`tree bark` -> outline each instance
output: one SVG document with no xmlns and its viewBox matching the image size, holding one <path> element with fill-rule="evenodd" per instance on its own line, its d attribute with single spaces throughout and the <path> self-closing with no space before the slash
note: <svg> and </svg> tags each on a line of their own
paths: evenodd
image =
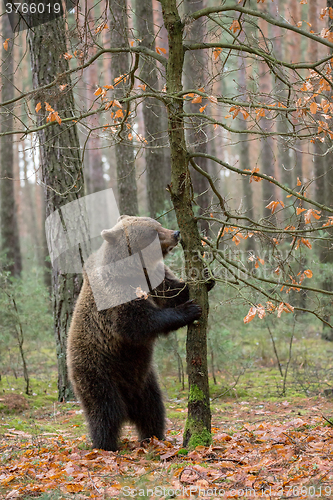
<svg viewBox="0 0 333 500">
<path fill-rule="evenodd" d="M 1 160 L 0 183 L 0 194 L 1 242 L 1 249 L 6 255 L 7 264 L 6 268 L 12 276 L 20 276 L 22 268 L 17 213 L 17 208 L 15 203 L 14 190 L 14 170 L 13 135 L 1 136 Z M 3 102 L 14 98 L 13 41 L 13 33 L 9 22 L 6 15 L 2 20 L 2 38 L 8 42 L 8 51 L 2 44 L 2 88 L 1 93 Z M 3 114 L 1 118 L 1 132 L 4 133 L 13 130 L 13 112 L 14 104 L 3 107 Z"/>
<path fill-rule="evenodd" d="M 143 113 L 145 133 L 145 138 L 148 142 L 145 148 L 145 156 L 147 180 L 148 206 L 149 212 L 151 217 L 155 218 L 165 211 L 167 170 L 166 161 L 163 147 L 165 140 L 161 126 L 161 119 L 162 111 L 160 101 L 152 98 L 145 98 L 143 102 Z M 135 0 L 136 27 L 140 44 L 154 51 L 156 50 L 152 4 L 152 0 Z M 153 89 L 158 91 L 158 73 L 156 60 L 148 58 L 143 60 L 140 67 L 140 77 L 147 86 L 147 90 L 151 92 Z"/>
<path fill-rule="evenodd" d="M 41 177 L 45 188 L 46 217 L 69 202 L 79 199 L 84 194 L 84 181 L 80 153 L 80 147 L 76 124 L 71 122 L 54 125 L 43 129 L 38 132 L 40 151 Z M 58 382 L 59 400 L 66 400 L 74 396 L 68 379 L 66 361 L 66 348 L 67 336 L 74 306 L 80 290 L 82 281 L 82 274 L 67 274 L 63 272 L 60 264 L 52 269 L 53 301 L 54 323 L 58 365 Z M 58 75 L 69 69 L 68 61 L 62 55 L 67 52 L 65 23 L 64 18 L 60 17 L 50 23 L 42 24 L 28 31 L 34 88 L 48 84 Z M 45 100 L 63 118 L 73 116 L 74 112 L 74 102 L 70 78 L 66 77 L 60 82 L 67 87 L 62 92 L 58 87 L 51 93 L 45 94 L 41 91 L 35 95 L 35 103 L 41 102 L 42 108 L 39 112 L 38 118 L 39 124 L 44 124 L 49 111 L 43 112 Z"/>
<path fill-rule="evenodd" d="M 198 51 L 188 51 L 185 53 L 184 68 L 184 82 L 185 88 L 190 90 L 203 88 L 208 74 L 207 59 L 206 51 L 200 50 Z M 187 130 L 187 139 L 193 150 L 202 153 L 208 153 L 207 134 L 204 129 L 206 122 L 198 117 L 191 117 L 188 121 L 186 128 Z M 207 217 L 210 204 L 211 204 L 208 179 L 202 175 L 197 171 L 193 169 L 191 175 L 196 201 L 199 207 L 199 215 L 203 215 Z M 189 43 L 205 42 L 204 22 L 200 19 L 191 24 L 186 38 Z M 197 10 L 204 8 L 204 4 L 203 0 L 184 0 L 184 8 L 187 15 Z M 190 113 L 197 113 L 201 105 L 189 102 L 185 106 L 186 111 Z M 196 161 L 199 167 L 208 173 L 208 162 L 207 158 L 197 158 Z M 208 220 L 200 221 L 200 228 L 208 236 L 209 227 Z"/>
<path fill-rule="evenodd" d="M 278 163 L 278 171 L 279 169 L 282 184 L 285 185 L 291 189 L 293 184 L 292 179 L 291 158 L 289 154 L 289 148 L 287 140 L 281 135 L 278 139 L 277 145 Z M 284 60 L 283 54 L 285 45 L 287 42 L 286 38 L 281 38 L 279 30 L 277 26 L 272 25 L 271 29 L 273 38 L 274 48 L 274 54 L 278 60 Z M 288 87 L 280 80 L 276 78 L 275 81 L 275 97 L 278 102 L 284 102 L 288 94 Z M 286 114 L 279 113 L 276 122 L 276 127 L 278 134 L 283 134 L 290 130 L 290 123 Z M 270 1 L 269 6 L 270 13 L 273 18 L 277 18 L 284 15 L 284 4 L 280 0 L 279 5 L 274 4 Z M 283 190 L 282 194 L 284 203 L 287 201 L 286 194 Z M 282 77 L 286 77 L 283 73 Z"/>
<path fill-rule="evenodd" d="M 190 298 L 202 307 L 203 312 L 200 320 L 188 326 L 187 339 L 187 366 L 189 385 L 188 416 L 184 433 L 184 446 L 194 447 L 198 445 L 208 445 L 211 441 L 211 416 L 209 398 L 207 359 L 207 334 L 208 300 L 207 288 L 198 283 L 197 279 L 203 271 L 204 266 L 200 258 L 202 251 L 200 235 L 193 213 L 191 201 L 191 180 L 188 165 L 188 153 L 186 149 L 184 129 L 184 121 L 181 116 L 183 112 L 183 99 L 170 98 L 168 109 L 168 126 L 171 154 L 171 179 L 170 192 L 182 237 L 183 247 L 185 255 L 185 271 L 189 280 Z M 182 41 L 184 26 L 179 16 L 175 0 L 161 0 L 164 23 L 168 33 L 169 49 L 169 55 L 167 69 L 167 93 L 171 96 L 182 90 L 182 73 L 184 61 L 184 53 Z"/>
<path fill-rule="evenodd" d="M 332 195 L 333 176 L 332 169 L 332 164 L 333 156 L 331 148 L 325 156 L 314 156 L 316 183 L 316 199 L 320 199 L 328 206 L 333 206 Z M 332 228 L 328 227 L 325 233 L 327 240 L 320 243 L 319 254 L 320 261 L 323 266 L 322 274 L 324 278 L 320 286 L 325 290 L 332 291 L 333 281 L 331 266 L 333 262 L 333 256 L 332 245 L 333 233 Z M 315 152 L 321 154 L 326 153 L 327 149 L 332 147 L 333 141 L 327 137 L 324 145 L 317 140 L 315 144 Z M 323 323 L 322 338 L 326 340 L 333 341 L 333 329 Z M 325 305 L 325 318 L 329 323 L 332 316 L 332 302 L 328 301 Z M 316 11 L 316 4 L 311 0 L 309 7 L 313 15 Z M 328 30 L 333 31 L 333 20 L 328 15 Z M 333 0 L 327 0 L 327 9 L 333 9 Z M 330 129 L 332 129 L 333 121 L 331 118 L 330 123 Z M 331 215 L 327 212 L 322 215 Z M 331 96 L 332 99 L 332 91 Z"/>
<path fill-rule="evenodd" d="M 244 170 L 251 169 L 251 163 L 249 145 L 249 138 L 246 132 L 247 128 L 247 123 L 242 115 L 238 120 L 238 128 L 245 132 L 240 134 L 239 135 L 240 146 L 239 147 L 239 153 L 240 169 Z M 244 214 L 251 219 L 254 220 L 254 215 L 253 196 L 252 187 L 247 176 L 242 176 L 243 204 L 244 202 Z M 239 55 L 238 76 L 238 83 L 242 98 L 245 102 L 246 98 L 246 74 L 245 59 Z M 245 247 L 248 252 L 255 252 L 255 241 L 253 237 L 248 237 L 246 240 Z M 244 38 L 243 34 L 240 35 Z"/>
<path fill-rule="evenodd" d="M 125 125 L 123 132 L 118 137 L 115 147 L 116 153 L 119 210 L 121 214 L 132 215 L 138 215 L 138 203 L 134 152 L 133 145 L 127 139 L 127 129 Z M 110 19 L 111 47 L 129 47 L 128 36 L 127 5 L 126 0 L 111 0 L 110 5 Z M 127 75 L 129 71 L 129 58 L 124 54 L 112 55 L 111 68 L 112 81 L 122 75 Z M 116 86 L 114 93 L 115 98 L 123 96 L 125 87 L 125 80 Z"/>
</svg>

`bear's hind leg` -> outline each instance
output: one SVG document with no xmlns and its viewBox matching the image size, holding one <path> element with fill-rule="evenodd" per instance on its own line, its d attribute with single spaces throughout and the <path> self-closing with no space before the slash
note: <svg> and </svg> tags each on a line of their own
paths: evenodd
<svg viewBox="0 0 333 500">
<path fill-rule="evenodd" d="M 120 398 L 106 398 L 101 401 L 96 400 L 94 404 L 90 406 L 89 411 L 86 412 L 90 433 L 94 448 L 110 451 L 118 451 L 118 440 L 120 435 L 121 427 L 127 417 L 125 407 Z"/>
<path fill-rule="evenodd" d="M 136 425 L 138 432 L 140 441 L 156 436 L 159 439 L 164 439 L 165 427 L 165 411 L 162 399 L 162 395 L 156 377 L 155 373 L 151 372 L 143 389 L 140 393 L 136 395 L 135 399 L 129 402 L 128 412 L 130 420 Z"/>
</svg>

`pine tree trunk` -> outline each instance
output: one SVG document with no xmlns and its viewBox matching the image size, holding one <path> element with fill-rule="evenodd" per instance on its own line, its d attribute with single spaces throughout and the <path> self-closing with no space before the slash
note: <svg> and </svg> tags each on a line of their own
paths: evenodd
<svg viewBox="0 0 333 500">
<path fill-rule="evenodd" d="M 1 155 L 0 186 L 0 204 L 1 232 L 1 249 L 6 255 L 7 264 L 6 269 L 14 276 L 20 276 L 22 268 L 17 213 L 14 194 L 14 173 L 13 169 L 14 163 L 13 140 L 13 135 L 1 136 Z M 9 101 L 14 97 L 13 70 L 13 33 L 9 22 L 7 16 L 2 18 L 2 37 L 4 40 L 8 39 L 8 51 L 2 44 L 2 87 L 1 92 L 2 102 Z M 1 126 L 1 132 L 4 133 L 13 130 L 13 105 L 10 104 L 2 109 Z"/>
<path fill-rule="evenodd" d="M 203 312 L 200 320 L 188 326 L 187 341 L 187 366 L 189 386 L 188 416 L 184 433 L 184 445 L 191 447 L 210 444 L 211 439 L 211 417 L 209 397 L 207 358 L 207 336 L 208 296 L 206 287 L 198 285 L 194 280 L 203 274 L 203 262 L 197 257 L 202 251 L 200 236 L 193 214 L 191 202 L 191 180 L 188 165 L 188 155 L 186 150 L 184 130 L 184 122 L 181 116 L 183 112 L 183 99 L 171 99 L 168 108 L 169 135 L 171 154 L 171 180 L 170 191 L 177 218 L 178 224 L 182 235 L 183 247 L 185 255 L 185 271 L 189 280 L 190 298 L 202 307 Z M 164 24 L 168 32 L 169 48 L 169 54 L 167 70 L 167 91 L 170 96 L 182 90 L 182 73 L 184 61 L 184 54 L 182 40 L 184 26 L 180 19 L 175 0 L 161 0 Z"/>
<path fill-rule="evenodd" d="M 151 98 L 146 98 L 143 102 L 143 113 L 145 134 L 145 138 L 148 142 L 145 148 L 145 156 L 147 180 L 148 205 L 150 216 L 154 218 L 165 210 L 167 169 L 163 146 L 165 140 L 161 126 L 161 119 L 162 111 L 161 104 L 158 100 Z M 152 50 L 156 50 L 155 43 L 154 24 L 152 6 L 152 0 L 135 0 L 135 9 L 137 36 L 141 40 L 140 45 Z M 147 86 L 147 91 L 159 90 L 158 81 L 158 75 L 156 61 L 152 58 L 141 60 L 139 76 Z"/>
<path fill-rule="evenodd" d="M 185 53 L 184 72 L 184 82 L 185 88 L 190 90 L 204 88 L 208 73 L 207 59 L 207 51 L 200 50 L 198 51 L 188 51 Z M 187 140 L 194 150 L 201 153 L 208 153 L 207 136 L 207 127 L 205 127 L 206 122 L 198 117 L 192 117 L 187 120 Z M 199 214 L 207 216 L 207 212 L 211 203 L 210 197 L 209 184 L 208 179 L 195 170 L 191 170 L 191 175 L 196 201 L 200 208 Z M 186 39 L 191 43 L 204 42 L 205 38 L 204 27 L 203 21 L 199 19 L 190 26 Z M 187 14 L 204 8 L 204 4 L 203 0 L 184 0 L 185 13 Z M 187 113 L 199 113 L 200 104 L 188 102 L 185 106 Z M 196 159 L 196 163 L 205 171 L 208 172 L 208 160 L 204 157 Z M 208 221 L 200 221 L 200 228 L 208 236 L 209 226 Z"/>
<path fill-rule="evenodd" d="M 245 133 L 239 134 L 239 157 L 240 169 L 244 170 L 247 169 L 251 169 L 251 162 L 249 144 L 249 138 L 246 132 L 247 128 L 247 123 L 243 116 L 240 116 L 238 120 L 238 128 Z M 253 196 L 252 187 L 247 176 L 242 176 L 242 186 L 243 194 L 244 214 L 252 220 L 254 220 L 254 215 Z M 245 59 L 239 55 L 238 78 L 239 89 L 243 100 L 246 101 L 246 74 Z M 245 245 L 247 252 L 255 252 L 255 241 L 253 237 L 247 237 Z M 245 37 L 245 36 L 241 34 L 241 43 Z"/>
<path fill-rule="evenodd" d="M 115 145 L 117 169 L 117 182 L 118 192 L 119 210 L 121 214 L 134 215 L 138 215 L 138 203 L 134 151 L 133 146 L 128 139 L 128 130 L 125 126 Z M 110 0 L 110 19 L 111 47 L 129 47 L 128 36 L 127 5 L 126 0 Z M 111 70 L 112 80 L 123 75 L 127 75 L 129 71 L 129 58 L 124 54 L 112 55 L 111 66 Z M 115 86 L 114 97 L 117 98 L 123 95 L 126 87 L 126 81 Z"/>
<path fill-rule="evenodd" d="M 45 187 L 45 194 L 46 216 L 70 202 L 78 199 L 84 195 L 84 184 L 80 153 L 80 147 L 76 124 L 69 122 L 41 129 L 38 133 L 40 149 L 40 160 L 42 181 Z M 66 348 L 67 336 L 74 306 L 81 287 L 82 279 L 82 274 L 65 274 L 59 265 L 52 270 L 54 324 L 58 364 L 58 382 L 59 400 L 66 400 L 74 396 L 68 379 L 66 361 Z M 64 19 L 60 17 L 53 21 L 36 27 L 28 32 L 34 88 L 50 83 L 58 75 L 69 69 L 68 61 L 62 55 L 67 52 L 65 24 Z M 42 92 L 35 94 L 35 103 L 41 102 L 42 108 L 38 114 L 39 125 L 45 124 L 48 111 L 44 111 L 44 104 L 45 100 L 63 118 L 73 116 L 74 112 L 74 102 L 70 78 L 66 77 L 60 82 L 67 87 L 62 92 L 58 86 L 46 94 Z"/>
<path fill-rule="evenodd" d="M 320 198 L 320 202 L 329 206 L 333 206 L 332 195 L 333 178 L 332 167 L 333 154 L 331 149 L 333 144 L 332 139 L 326 138 L 325 148 L 322 143 L 316 144 L 320 141 L 315 142 L 316 147 L 315 152 L 321 153 L 330 148 L 329 152 L 324 157 L 320 156 L 314 158 L 315 163 L 316 189 L 316 200 Z M 333 258 L 332 242 L 333 236 L 332 228 L 328 227 L 325 232 L 326 242 L 321 242 L 319 253 L 320 262 L 325 266 L 322 272 L 324 278 L 321 285 L 323 289 L 331 291 L 333 286 L 332 268 Z M 322 338 L 326 340 L 333 341 L 333 329 L 323 323 Z M 333 314 L 331 301 L 327 301 L 325 309 L 325 319 L 330 323 Z M 328 15 L 328 29 L 333 32 L 333 20 Z M 327 9 L 333 9 L 333 0 L 327 0 Z M 312 0 L 309 6 L 314 14 L 315 13 L 316 5 Z M 331 118 L 329 128 L 332 129 L 333 121 Z M 327 212 L 322 215 L 331 215 Z"/>
</svg>

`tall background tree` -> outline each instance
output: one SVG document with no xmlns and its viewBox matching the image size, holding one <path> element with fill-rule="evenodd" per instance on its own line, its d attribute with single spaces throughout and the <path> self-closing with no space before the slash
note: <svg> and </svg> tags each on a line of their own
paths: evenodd
<svg viewBox="0 0 333 500">
<path fill-rule="evenodd" d="M 125 123 L 131 112 L 130 105 L 128 101 L 125 111 L 120 113 L 120 124 L 117 131 L 115 150 L 115 154 L 117 173 L 118 199 L 120 214 L 137 215 L 138 211 L 137 189 L 135 163 L 135 158 L 133 145 L 130 139 L 130 132 Z M 128 19 L 127 6 L 127 0 L 112 0 L 110 3 L 110 16 L 109 20 L 111 35 L 111 48 L 122 48 L 126 49 L 124 53 L 116 55 L 112 58 L 111 65 L 111 79 L 115 88 L 113 97 L 118 98 L 122 95 L 129 95 L 133 82 L 133 76 L 130 72 L 134 70 L 132 65 L 136 65 L 138 61 L 134 58 L 129 59 Z"/>
<path fill-rule="evenodd" d="M 84 179 L 80 151 L 80 146 L 76 124 L 72 119 L 75 114 L 75 107 L 71 80 L 69 76 L 63 76 L 52 94 L 41 89 L 57 79 L 59 75 L 69 70 L 69 65 L 67 57 L 66 25 L 64 18 L 60 17 L 48 23 L 42 24 L 28 31 L 33 83 L 34 89 L 39 89 L 34 94 L 34 101 L 36 106 L 37 124 L 43 124 L 46 118 L 50 126 L 41 128 L 38 132 L 41 180 L 44 187 L 46 218 L 63 206 L 84 196 Z M 54 328 L 57 352 L 58 370 L 58 393 L 59 400 L 67 400 L 73 396 L 67 373 L 66 356 L 66 346 L 67 336 L 75 303 L 81 288 L 82 274 L 69 273 L 58 264 L 52 270 L 52 277 Z M 66 122 L 62 121 L 67 118 Z"/>
<path fill-rule="evenodd" d="M 165 139 L 166 131 L 161 130 L 161 121 L 163 117 L 162 103 L 151 97 L 147 97 L 143 101 L 144 136 L 147 142 L 144 149 L 145 153 L 145 166 L 147 178 L 147 189 L 148 207 L 150 216 L 154 218 L 162 214 L 166 206 L 166 186 L 169 181 L 167 174 L 169 169 L 166 163 L 167 159 L 165 152 Z M 136 0 L 134 6 L 136 30 L 140 45 L 155 52 L 156 49 L 152 0 Z M 140 58 L 139 71 L 138 75 L 141 81 L 142 90 L 157 93 L 161 90 L 160 85 L 159 70 L 156 60 L 142 55 Z M 159 47 L 158 51 L 166 50 Z"/>
<path fill-rule="evenodd" d="M 17 218 L 17 209 L 14 190 L 15 183 L 14 162 L 13 135 L 5 135 L 9 132 L 13 130 L 14 122 L 14 104 L 10 103 L 3 107 L 1 119 L 1 132 L 2 134 L 0 147 L 2 156 L 1 160 L 0 175 L 0 209 L 1 231 L 1 248 L 2 252 L 6 257 L 6 269 L 14 276 L 20 276 L 22 267 L 20 248 L 20 243 Z M 4 41 L 1 49 L 2 53 L 2 61 L 1 72 L 2 76 L 1 87 L 1 94 L 2 102 L 11 101 L 14 97 L 14 63 L 13 59 L 14 41 L 13 33 L 10 25 L 6 17 L 2 17 L 2 34 Z"/>
</svg>

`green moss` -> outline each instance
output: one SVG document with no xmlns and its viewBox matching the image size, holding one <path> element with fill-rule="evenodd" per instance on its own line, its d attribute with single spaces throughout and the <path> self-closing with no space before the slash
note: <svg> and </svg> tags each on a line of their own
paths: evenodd
<svg viewBox="0 0 333 500">
<path fill-rule="evenodd" d="M 178 449 L 177 455 L 186 455 L 188 454 L 188 450 L 184 448 L 183 448 L 179 450 Z"/>
<path fill-rule="evenodd" d="M 190 388 L 189 398 L 189 402 L 203 401 L 206 399 L 204 393 L 196 385 L 192 385 Z"/>
<path fill-rule="evenodd" d="M 193 449 L 197 446 L 209 446 L 212 442 L 212 437 L 210 432 L 200 423 L 189 417 L 186 422 L 184 432 L 184 436 L 187 436 L 187 434 L 190 434 L 190 438 L 187 444 L 188 449 Z"/>
<path fill-rule="evenodd" d="M 212 440 L 211 433 L 205 428 L 200 431 L 202 432 L 196 432 L 192 433 L 191 437 L 188 443 L 188 447 L 189 449 L 193 449 L 197 447 L 198 446 L 209 446 L 212 442 Z"/>
</svg>

